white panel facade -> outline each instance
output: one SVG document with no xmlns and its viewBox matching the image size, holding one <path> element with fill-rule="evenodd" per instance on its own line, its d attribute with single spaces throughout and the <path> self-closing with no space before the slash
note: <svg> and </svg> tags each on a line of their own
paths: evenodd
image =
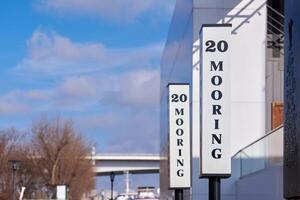
<svg viewBox="0 0 300 200">
<path fill-rule="evenodd" d="M 191 84 L 191 108 L 192 114 L 191 118 L 192 124 L 192 189 L 190 192 L 193 199 L 207 199 L 207 180 L 199 179 L 199 151 L 200 147 L 199 143 L 200 139 L 200 84 L 199 35 L 202 24 L 232 23 L 232 48 L 230 60 L 231 64 L 231 82 L 230 86 L 231 92 L 230 100 L 231 112 L 231 156 L 240 149 L 265 134 L 265 67 L 266 33 L 266 0 L 260 0 L 178 0 L 171 25 L 164 53 L 161 64 L 161 155 L 166 156 L 167 149 L 168 145 L 167 140 L 167 98 L 166 85 L 171 82 L 182 82 Z M 239 169 L 237 161 L 233 161 L 232 168 L 232 177 L 223 181 L 222 187 L 223 199 L 226 200 L 236 199 L 235 183 L 239 176 Z M 172 199 L 172 191 L 168 190 L 167 159 L 161 163 L 161 199 Z M 189 191 L 185 191 L 185 199 L 189 199 Z"/>
</svg>

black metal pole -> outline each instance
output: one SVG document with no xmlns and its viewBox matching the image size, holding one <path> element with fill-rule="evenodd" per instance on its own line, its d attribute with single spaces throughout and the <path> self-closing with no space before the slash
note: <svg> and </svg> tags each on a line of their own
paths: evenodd
<svg viewBox="0 0 300 200">
<path fill-rule="evenodd" d="M 222 180 L 218 177 L 212 177 L 210 178 L 209 179 L 209 200 L 220 200 L 221 198 L 221 187 L 220 180 Z"/>
<path fill-rule="evenodd" d="M 183 200 L 183 189 L 175 189 L 175 200 Z"/>
<path fill-rule="evenodd" d="M 15 169 L 13 169 L 13 172 L 12 176 L 13 174 L 12 181 L 13 191 L 12 192 L 13 198 L 11 199 L 15 200 Z"/>
<path fill-rule="evenodd" d="M 113 181 L 111 181 L 111 200 L 113 200 Z"/>
</svg>

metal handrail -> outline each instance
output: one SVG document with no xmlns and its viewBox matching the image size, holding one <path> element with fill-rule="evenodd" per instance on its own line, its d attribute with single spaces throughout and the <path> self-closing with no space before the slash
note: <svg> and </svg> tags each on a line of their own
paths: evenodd
<svg viewBox="0 0 300 200">
<path fill-rule="evenodd" d="M 278 28 L 270 22 L 267 22 L 267 24 L 268 24 L 274 28 L 282 34 L 284 35 L 284 32 Z"/>
<path fill-rule="evenodd" d="M 282 23 L 273 17 L 269 15 L 268 14 L 268 18 L 270 18 L 270 19 L 278 24 L 282 27 L 284 27 L 284 23 Z"/>
<path fill-rule="evenodd" d="M 270 6 L 268 4 L 267 7 L 268 8 L 277 14 L 284 19 L 285 19 L 285 16 L 283 15 L 279 12 Z"/>
<path fill-rule="evenodd" d="M 267 25 L 268 23 L 267 29 L 267 33 L 269 33 L 273 35 L 273 37 L 271 37 L 267 36 L 267 40 L 269 45 L 267 45 L 267 48 L 272 48 L 272 49 L 276 48 L 278 49 L 279 47 L 279 53 L 284 56 L 284 52 L 282 52 L 282 50 L 284 46 L 284 36 L 285 34 L 283 30 L 282 30 L 284 27 L 284 23 L 283 23 L 280 21 L 285 19 L 284 15 L 269 5 L 266 5 L 269 10 L 277 16 L 274 17 L 268 13 L 267 18 Z M 278 31 L 278 33 L 276 33 L 273 31 Z"/>
<path fill-rule="evenodd" d="M 249 158 L 251 158 L 246 152 L 243 151 L 239 153 L 242 154 L 246 157 Z"/>
<path fill-rule="evenodd" d="M 283 127 L 283 125 L 280 126 L 274 129 L 265 135 L 254 141 L 248 145 L 241 149 L 236 153 L 231 157 L 233 158 L 235 157 L 246 149 L 253 145 L 262 140 L 270 135 L 271 135 L 275 132 Z"/>
</svg>

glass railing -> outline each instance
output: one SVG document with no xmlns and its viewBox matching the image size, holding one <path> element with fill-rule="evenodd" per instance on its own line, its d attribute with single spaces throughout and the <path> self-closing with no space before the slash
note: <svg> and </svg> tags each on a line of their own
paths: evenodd
<svg viewBox="0 0 300 200">
<path fill-rule="evenodd" d="M 267 168 L 271 166 L 283 164 L 283 127 L 281 126 L 272 131 L 261 138 L 255 141 L 239 151 L 232 158 L 239 161 L 240 169 L 240 178 L 247 175 Z"/>
</svg>

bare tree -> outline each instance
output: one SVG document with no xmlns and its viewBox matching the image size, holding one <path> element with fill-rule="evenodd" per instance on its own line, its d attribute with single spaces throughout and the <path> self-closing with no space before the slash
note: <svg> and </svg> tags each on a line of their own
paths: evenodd
<svg viewBox="0 0 300 200">
<path fill-rule="evenodd" d="M 9 160 L 12 160 L 17 158 L 19 150 L 20 144 L 20 136 L 14 128 L 10 128 L 12 129 L 4 130 L 0 131 L 0 200 L 6 200 L 11 198 L 12 192 L 12 172 L 11 167 L 9 164 Z"/>
<path fill-rule="evenodd" d="M 69 199 L 79 200 L 85 192 L 89 192 L 94 186 L 94 176 L 91 162 L 85 158 L 90 154 L 89 147 L 85 142 L 80 134 L 75 131 L 73 123 L 70 121 L 57 118 L 54 120 L 49 120 L 46 118 L 42 118 L 33 124 L 32 131 L 32 140 L 30 144 L 30 149 L 27 157 L 30 159 L 35 172 L 40 178 L 40 183 L 49 188 L 59 184 L 64 184 L 69 186 Z"/>
</svg>

